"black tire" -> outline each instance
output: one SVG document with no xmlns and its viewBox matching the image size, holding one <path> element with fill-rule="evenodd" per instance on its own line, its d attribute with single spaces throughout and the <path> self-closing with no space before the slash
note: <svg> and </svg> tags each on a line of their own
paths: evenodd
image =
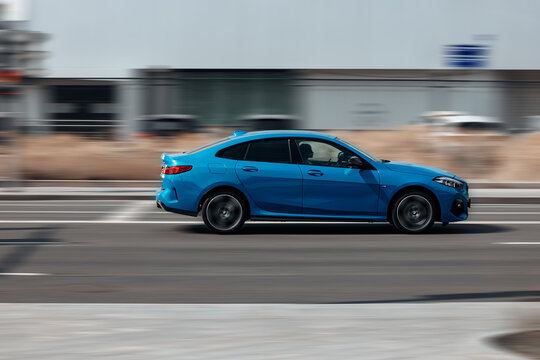
<svg viewBox="0 0 540 360">
<path fill-rule="evenodd" d="M 242 227 L 245 221 L 247 214 L 247 207 L 242 197 L 235 192 L 225 190 L 210 194 L 203 203 L 202 210 L 202 217 L 205 224 L 211 231 L 222 234 L 227 234 L 234 233 Z"/>
<path fill-rule="evenodd" d="M 423 233 L 429 230 L 434 224 L 437 206 L 433 198 L 427 193 L 420 191 L 409 191 L 401 195 L 393 202 L 390 221 L 395 228 L 402 233 L 415 234 Z"/>
</svg>

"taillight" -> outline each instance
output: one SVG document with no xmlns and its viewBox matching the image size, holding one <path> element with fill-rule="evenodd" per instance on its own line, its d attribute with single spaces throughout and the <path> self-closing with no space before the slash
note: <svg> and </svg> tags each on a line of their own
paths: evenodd
<svg viewBox="0 0 540 360">
<path fill-rule="evenodd" d="M 180 166 L 175 166 L 171 167 L 163 168 L 161 173 L 164 174 L 168 175 L 172 175 L 181 173 L 186 172 L 192 169 L 192 166 L 190 165 L 182 165 Z"/>
</svg>

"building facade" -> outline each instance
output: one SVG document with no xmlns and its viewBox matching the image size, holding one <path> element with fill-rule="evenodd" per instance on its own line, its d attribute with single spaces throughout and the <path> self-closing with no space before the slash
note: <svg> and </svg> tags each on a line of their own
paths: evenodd
<svg viewBox="0 0 540 360">
<path fill-rule="evenodd" d="M 429 111 L 457 111 L 498 118 L 512 127 L 525 127 L 527 119 L 540 113 L 540 48 L 532 45 L 540 28 L 536 16 L 540 11 L 540 2 L 533 0 L 502 1 L 382 0 L 298 0 L 293 2 L 282 0 L 179 0 L 114 0 L 26 0 L 26 30 L 45 32 L 51 37 L 45 48 L 50 54 L 45 62 L 46 74 L 27 87 L 23 116 L 29 131 L 131 134 L 141 131 L 140 118 L 162 114 L 190 116 L 201 126 L 236 126 L 241 119 L 256 115 L 285 115 L 299 119 L 297 126 L 308 129 L 391 129 L 417 122 L 422 113 Z"/>
</svg>

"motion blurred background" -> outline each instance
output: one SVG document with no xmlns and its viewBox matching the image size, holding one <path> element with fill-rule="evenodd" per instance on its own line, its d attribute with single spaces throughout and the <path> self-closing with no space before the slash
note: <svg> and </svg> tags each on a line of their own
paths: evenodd
<svg viewBox="0 0 540 360">
<path fill-rule="evenodd" d="M 115 359 L 477 359 L 517 359 L 504 348 L 540 359 L 540 264 L 538 236 L 540 225 L 540 0 L 0 0 L 0 340 L 0 359 Z M 160 182 L 160 153 L 183 151 L 232 134 L 233 130 L 295 129 L 329 131 L 384 159 L 415 162 L 449 170 L 470 182 L 472 205 L 468 222 L 436 227 L 428 234 L 416 236 L 397 234 L 389 224 L 249 223 L 241 233 L 224 237 L 208 233 L 200 220 L 156 210 L 154 193 Z"/>
<path fill-rule="evenodd" d="M 298 128 L 333 132 L 384 158 L 415 162 L 445 168 L 469 179 L 483 181 L 540 181 L 540 47 L 534 45 L 540 30 L 540 2 L 533 0 L 506 1 L 368 0 L 335 1 L 321 0 L 223 1 L 201 0 L 4 0 L 0 1 L 0 178 L 5 184 L 34 179 L 158 179 L 160 152 L 179 152 L 230 134 L 233 129 L 261 130 Z"/>
</svg>

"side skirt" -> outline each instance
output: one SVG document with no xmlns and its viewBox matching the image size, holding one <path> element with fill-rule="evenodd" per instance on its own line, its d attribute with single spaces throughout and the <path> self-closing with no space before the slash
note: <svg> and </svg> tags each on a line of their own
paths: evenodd
<svg viewBox="0 0 540 360">
<path fill-rule="evenodd" d="M 319 222 L 323 221 L 324 222 L 387 222 L 387 219 L 383 218 L 367 219 L 343 218 L 336 218 L 314 217 L 291 217 L 269 216 L 252 216 L 249 220 L 258 221 L 280 221 L 284 222 L 289 221 Z"/>
</svg>

